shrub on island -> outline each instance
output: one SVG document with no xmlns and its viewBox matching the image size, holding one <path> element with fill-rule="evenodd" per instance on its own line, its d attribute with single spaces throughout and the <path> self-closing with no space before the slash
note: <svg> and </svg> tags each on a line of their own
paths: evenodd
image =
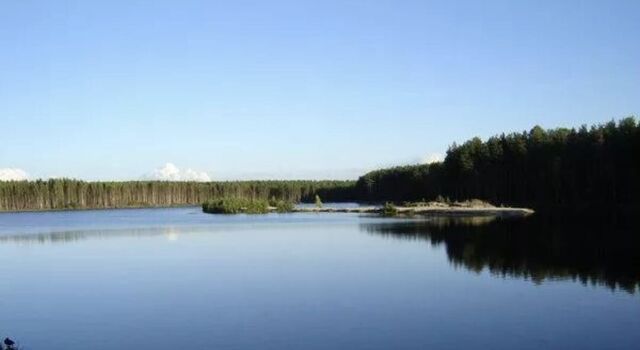
<svg viewBox="0 0 640 350">
<path fill-rule="evenodd" d="M 286 213 L 293 212 L 294 208 L 294 204 L 292 202 L 283 200 L 278 200 L 280 201 L 277 201 L 275 206 L 278 213 Z"/>
<path fill-rule="evenodd" d="M 229 198 L 222 198 L 209 200 L 202 204 L 203 212 L 215 214 L 238 214 L 242 213 L 249 214 L 263 214 L 269 212 L 269 204 L 267 200 L 257 199 L 235 198 L 231 197 Z"/>
<path fill-rule="evenodd" d="M 386 202 L 382 208 L 382 215 L 385 216 L 390 216 L 388 217 L 396 216 L 398 213 L 397 207 L 392 203 L 390 202 Z"/>
</svg>

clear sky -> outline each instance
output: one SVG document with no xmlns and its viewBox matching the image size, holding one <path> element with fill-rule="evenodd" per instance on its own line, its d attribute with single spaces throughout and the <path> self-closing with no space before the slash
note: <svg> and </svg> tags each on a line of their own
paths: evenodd
<svg viewBox="0 0 640 350">
<path fill-rule="evenodd" d="M 449 144 L 475 136 L 485 137 L 505 131 L 521 131 L 537 124 L 548 127 L 590 124 L 640 114 L 640 1 L 300 1 L 0 1 L 0 174 L 28 174 L 31 178 L 64 176 L 85 179 L 138 179 L 145 176 L 204 177 L 215 179 L 280 178 L 352 178 L 375 167 L 418 162 L 445 152 Z"/>
</svg>

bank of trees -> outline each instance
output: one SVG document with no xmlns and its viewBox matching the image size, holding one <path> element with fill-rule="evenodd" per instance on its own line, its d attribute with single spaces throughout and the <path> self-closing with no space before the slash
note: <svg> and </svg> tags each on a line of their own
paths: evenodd
<svg viewBox="0 0 640 350">
<path fill-rule="evenodd" d="M 90 182 L 68 179 L 53 179 L 49 180 L 0 182 L 0 210 L 6 211 L 93 208 L 110 208 L 191 205 L 200 205 L 208 199 L 226 197 L 271 200 L 282 200 L 292 202 L 307 201 L 312 202 L 317 195 L 329 201 L 339 201 L 354 200 L 354 183 L 350 181 L 261 181 L 193 182 L 134 181 L 128 182 Z"/>
<path fill-rule="evenodd" d="M 575 129 L 562 128 L 547 130 L 537 126 L 526 132 L 506 134 L 492 137 L 485 141 L 475 138 L 460 145 L 451 146 L 444 161 L 440 163 L 399 167 L 374 171 L 359 178 L 356 188 L 359 198 L 372 201 L 433 199 L 440 195 L 454 199 L 480 198 L 497 203 L 524 205 L 537 207 L 549 205 L 558 206 L 624 205 L 637 203 L 640 195 L 640 126 L 632 117 L 615 122 Z"/>
</svg>

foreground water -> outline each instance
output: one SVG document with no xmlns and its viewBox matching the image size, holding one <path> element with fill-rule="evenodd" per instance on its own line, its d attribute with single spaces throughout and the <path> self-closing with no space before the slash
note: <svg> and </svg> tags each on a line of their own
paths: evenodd
<svg viewBox="0 0 640 350">
<path fill-rule="evenodd" d="M 605 227 L 595 228 L 541 221 L 474 219 L 389 219 L 348 214 L 274 214 L 254 216 L 203 215 L 198 208 L 184 208 L 0 214 L 0 337 L 12 336 L 28 349 L 470 349 L 636 349 L 640 341 L 640 297 L 637 291 L 640 267 L 636 236 Z"/>
</svg>

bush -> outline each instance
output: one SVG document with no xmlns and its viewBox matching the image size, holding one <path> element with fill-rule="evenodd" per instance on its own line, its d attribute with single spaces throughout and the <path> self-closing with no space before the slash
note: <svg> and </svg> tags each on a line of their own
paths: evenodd
<svg viewBox="0 0 640 350">
<path fill-rule="evenodd" d="M 294 209 L 294 205 L 293 203 L 288 201 L 280 200 L 281 201 L 277 201 L 275 206 L 278 213 L 285 213 L 292 212 Z"/>
<path fill-rule="evenodd" d="M 382 210 L 382 215 L 387 216 L 396 216 L 398 213 L 396 206 L 392 203 L 388 202 L 386 202 L 383 207 Z"/>
<path fill-rule="evenodd" d="M 256 199 L 232 198 L 223 198 L 219 199 L 213 199 L 203 203 L 202 208 L 205 213 L 226 214 L 237 214 L 241 213 L 252 214 L 261 214 L 268 213 L 269 209 L 268 201 L 264 200 Z"/>
</svg>

